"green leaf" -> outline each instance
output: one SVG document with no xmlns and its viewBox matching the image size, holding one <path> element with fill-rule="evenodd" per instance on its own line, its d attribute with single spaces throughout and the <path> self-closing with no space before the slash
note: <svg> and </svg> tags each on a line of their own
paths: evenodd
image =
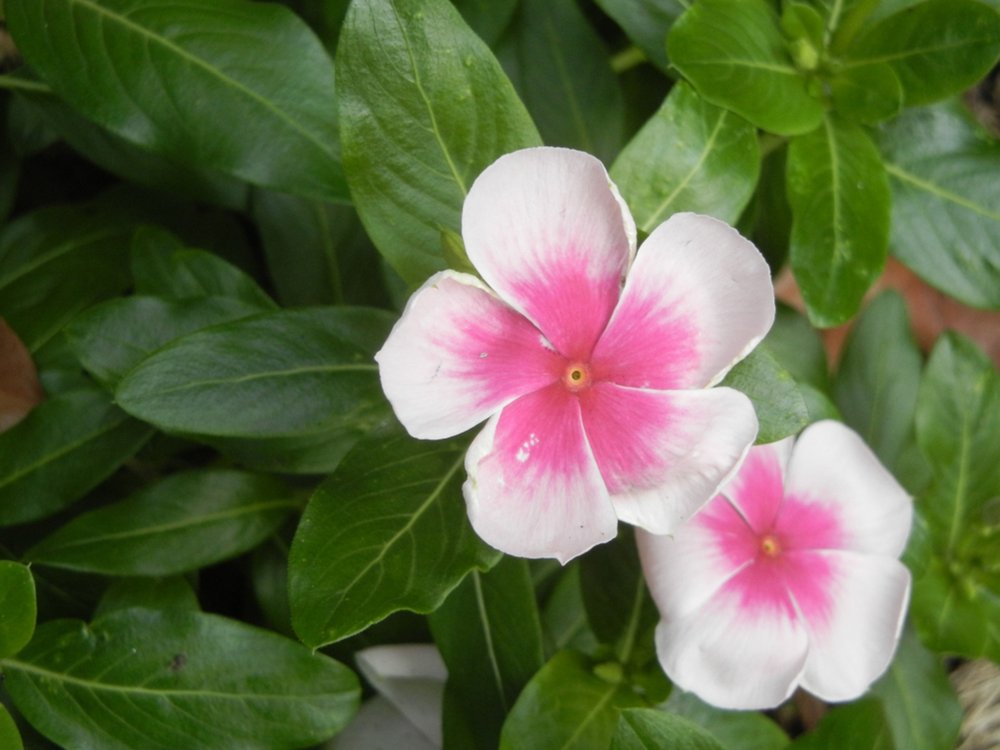
<svg viewBox="0 0 1000 750">
<path fill-rule="evenodd" d="M 879 154 L 867 134 L 858 126 L 827 118 L 815 132 L 793 139 L 789 149 L 787 171 L 788 196 L 793 216 L 790 253 L 792 268 L 806 304 L 810 320 L 817 326 L 828 327 L 845 322 L 855 314 L 864 294 L 883 268 L 887 254 L 890 210 L 890 195 L 887 177 Z"/>
<path fill-rule="evenodd" d="M 898 77 L 891 66 L 885 62 L 850 67 L 838 72 L 830 81 L 833 109 L 841 116 L 848 120 L 870 124 L 891 118 L 898 114 L 903 105 L 903 91 Z"/>
<path fill-rule="evenodd" d="M 573 0 L 521 0 L 513 30 L 520 70 L 518 89 L 546 144 L 575 148 L 591 153 L 604 161 L 610 161 L 621 148 L 624 125 L 624 104 L 619 80 L 612 71 L 605 46 Z"/>
<path fill-rule="evenodd" d="M 461 492 L 465 443 L 458 441 L 423 443 L 402 434 L 376 434 L 358 444 L 311 499 L 296 533 L 290 554 L 289 581 L 293 626 L 303 642 L 316 647 L 345 638 L 396 611 L 404 609 L 425 613 L 435 610 L 471 568 L 486 568 L 499 555 L 480 542 L 469 525 Z"/>
<path fill-rule="evenodd" d="M 595 654 L 599 647 L 597 639 L 589 625 L 582 595 L 580 569 L 579 564 L 571 564 L 565 568 L 546 601 L 541 614 L 546 646 L 546 653 L 568 648 L 590 655 Z"/>
<path fill-rule="evenodd" d="M 34 631 L 37 612 L 34 580 L 29 569 L 23 565 L 9 560 L 0 560 L 0 658 L 15 655 L 30 642 Z"/>
<path fill-rule="evenodd" d="M 121 380 L 114 396 L 124 410 L 166 431 L 206 436 L 251 438 L 325 436 L 345 440 L 359 435 L 383 419 L 387 410 L 379 388 L 369 321 L 381 328 L 385 316 L 369 311 L 363 317 L 341 309 L 317 308 L 306 310 L 273 312 L 202 330 L 177 339 L 140 362 Z"/>
<path fill-rule="evenodd" d="M 692 693 L 674 690 L 663 707 L 670 712 L 684 717 L 702 727 L 718 740 L 726 750 L 780 750 L 789 744 L 788 737 L 775 721 L 758 712 L 740 711 L 717 709 L 701 701 Z"/>
<path fill-rule="evenodd" d="M 188 580 L 180 575 L 167 577 L 121 578 L 112 581 L 100 599 L 94 614 L 98 617 L 114 611 L 136 607 L 159 610 L 172 609 L 180 609 L 198 611 L 200 608 L 197 596 Z"/>
<path fill-rule="evenodd" d="M 657 750 L 668 747 L 672 750 L 726 750 L 723 746 L 704 730 L 687 720 L 660 710 L 635 708 L 622 710 L 611 746 L 611 750 Z"/>
<path fill-rule="evenodd" d="M 666 52 L 666 41 L 667 33 L 675 21 L 689 4 L 686 0 L 597 0 L 597 5 L 621 26 L 630 39 L 648 56 L 649 60 L 664 72 L 669 72 L 669 62 Z"/>
<path fill-rule="evenodd" d="M 708 101 L 736 112 L 760 128 L 783 135 L 806 133 L 816 128 L 823 119 L 823 106 L 807 92 L 807 80 L 794 65 L 788 53 L 775 10 L 764 0 L 699 0 L 678 19 L 668 35 L 668 53 L 673 64 Z"/>
<path fill-rule="evenodd" d="M 260 307 L 235 298 L 209 297 L 199 299 L 167 300 L 156 297 L 134 296 L 106 301 L 75 317 L 65 328 L 65 335 L 80 364 L 103 384 L 113 388 L 122 377 L 146 357 L 162 346 L 185 335 L 214 325 L 242 319 L 259 313 Z"/>
<path fill-rule="evenodd" d="M 719 385 L 735 388 L 746 394 L 753 404 L 759 423 L 757 444 L 773 442 L 797 432 L 808 423 L 809 412 L 801 390 L 789 372 L 782 367 L 768 349 L 766 344 L 759 344 L 749 355 L 734 366 Z"/>
<path fill-rule="evenodd" d="M 52 621 L 41 626 L 30 646 L 15 659 L 2 660 L 6 687 L 20 712 L 40 731 L 59 745 L 120 750 L 143 748 L 214 750 L 223 747 L 271 750 L 298 748 L 318 743 L 340 730 L 354 713 L 360 696 L 356 677 L 346 667 L 285 638 L 222 617 L 184 610 L 158 611 L 136 608 L 116 611 L 95 620 L 90 626 L 75 620 Z"/>
<path fill-rule="evenodd" d="M 648 233 L 674 213 L 681 211 L 692 211 L 711 215 L 731 223 L 736 221 L 752 196 L 759 174 L 761 162 L 755 129 L 744 119 L 703 99 L 688 85 L 682 82 L 675 86 L 658 111 L 629 143 L 614 162 L 610 172 L 630 208 L 640 230 Z"/>
<path fill-rule="evenodd" d="M 880 700 L 897 748 L 908 750 L 951 750 L 956 747 L 962 718 L 962 709 L 940 657 L 925 649 L 912 632 L 906 631 L 889 670 L 871 689 L 872 694 Z"/>
<path fill-rule="evenodd" d="M 835 399 L 845 422 L 860 434 L 887 467 L 897 473 L 903 453 L 914 440 L 914 419 L 923 360 L 914 340 L 904 302 L 895 292 L 887 291 L 871 302 L 850 333 L 834 386 Z"/>
<path fill-rule="evenodd" d="M 899 77 L 906 106 L 925 104 L 959 93 L 981 79 L 995 63 L 1000 52 L 1000 13 L 976 0 L 929 0 L 904 9 L 874 25 L 847 50 L 847 66 L 888 63 Z"/>
<path fill-rule="evenodd" d="M 24 746 L 21 739 L 20 734 L 14 721 L 10 715 L 6 707 L 0 704 L 0 746 L 8 750 L 24 750 Z"/>
<path fill-rule="evenodd" d="M 456 709 L 460 709 L 475 743 L 473 747 L 485 750 L 496 748 L 503 722 L 523 687 L 544 664 L 539 615 L 526 561 L 505 556 L 488 574 L 473 570 L 430 617 L 431 628 L 448 670 L 448 690 L 452 691 Z M 445 725 L 445 742 L 449 742 L 449 726 Z"/>
<path fill-rule="evenodd" d="M 894 750 L 890 731 L 879 702 L 873 699 L 866 699 L 835 708 L 825 715 L 815 730 L 800 737 L 788 746 L 790 750 L 843 750 L 847 748 L 854 750 Z"/>
<path fill-rule="evenodd" d="M 25 554 L 25 558 L 36 563 L 86 572 L 130 576 L 164 576 L 195 570 L 238 555 L 254 547 L 279 528 L 290 511 L 300 507 L 293 494 L 281 481 L 272 477 L 219 469 L 174 473 L 123 501 L 80 515 L 42 540 Z"/>
<path fill-rule="evenodd" d="M 440 228 L 458 231 L 462 202 L 474 177 L 503 153 L 540 143 L 535 127 L 493 55 L 447 0 L 358 0 L 351 5 L 341 36 L 337 57 L 344 166 L 358 212 L 374 244 L 405 281 L 415 285 L 443 267 Z"/>
<path fill-rule="evenodd" d="M 168 0 L 8 0 L 6 17 L 21 53 L 49 86 L 80 113 L 129 141 L 167 158 L 241 177 L 247 181 L 295 193 L 344 200 L 347 194 L 338 156 L 333 65 L 319 41 L 299 18 L 282 6 L 231 0 L 191 0 L 180 5 Z"/>
<path fill-rule="evenodd" d="M 54 337 L 75 314 L 99 300 L 124 290 L 129 284 L 127 253 L 128 238 L 133 228 L 131 221 L 108 212 L 66 207 L 48 207 L 27 215 L 6 226 L 0 234 L 0 314 L 17 332 L 30 351 L 34 352 Z"/>
<path fill-rule="evenodd" d="M 608 747 L 613 737 L 621 709 L 643 705 L 642 701 L 623 684 L 605 680 L 597 674 L 586 658 L 572 651 L 560 651 L 532 679 L 522 692 L 503 727 L 500 750 L 583 750 Z"/>
<path fill-rule="evenodd" d="M 908 112 L 884 131 L 881 141 L 892 190 L 892 253 L 931 285 L 968 304 L 979 307 L 1000 308 L 1000 265 L 996 260 L 996 248 L 1000 246 L 1000 191 L 994 190 L 994 178 L 1000 168 L 1000 143 L 983 135 L 959 102 Z"/>
<path fill-rule="evenodd" d="M 75 391 L 49 399 L 37 407 L 20 423 L 0 435 L 0 526 L 22 523 L 46 517 L 68 506 L 101 482 L 143 446 L 153 432 L 150 428 L 130 418 L 112 404 L 106 394 L 96 389 Z"/>
<path fill-rule="evenodd" d="M 497 42 L 509 24 L 518 4 L 516 0 L 489 0 L 485 2 L 481 0 L 453 0 L 453 4 L 459 11 L 468 24 L 487 45 L 492 46 Z"/>
</svg>

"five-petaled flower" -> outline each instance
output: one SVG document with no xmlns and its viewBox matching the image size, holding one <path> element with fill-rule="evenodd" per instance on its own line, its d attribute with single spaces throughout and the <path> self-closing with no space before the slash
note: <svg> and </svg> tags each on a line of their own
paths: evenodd
<svg viewBox="0 0 1000 750">
<path fill-rule="evenodd" d="M 504 552 L 525 557 L 554 557 L 564 562 L 615 536 L 618 519 L 665 534 L 709 500 L 742 459 L 757 433 L 757 419 L 746 396 L 730 388 L 710 388 L 765 335 L 774 318 L 773 290 L 767 265 L 755 247 L 722 221 L 693 214 L 677 214 L 653 231 L 636 255 L 634 221 L 600 161 L 582 152 L 540 147 L 506 155 L 485 170 L 470 189 L 463 208 L 462 231 L 468 257 L 486 283 L 469 274 L 446 271 L 432 276 L 413 296 L 378 356 L 382 386 L 400 421 L 416 438 L 438 439 L 457 435 L 489 419 L 467 452 L 464 493 L 472 526 L 485 541 Z"/>
<path fill-rule="evenodd" d="M 646 579 L 663 619 L 655 632 L 658 655 L 666 673 L 679 686 L 720 707 L 746 709 L 774 707 L 787 698 L 798 685 L 828 701 L 847 701 L 860 695 L 888 667 L 898 641 L 910 590 L 910 573 L 898 560 L 911 528 L 912 501 L 856 433 L 838 422 L 822 421 L 807 428 L 799 438 L 752 448 L 737 474 L 708 505 L 670 537 L 639 534 L 638 541 Z"/>
</svg>

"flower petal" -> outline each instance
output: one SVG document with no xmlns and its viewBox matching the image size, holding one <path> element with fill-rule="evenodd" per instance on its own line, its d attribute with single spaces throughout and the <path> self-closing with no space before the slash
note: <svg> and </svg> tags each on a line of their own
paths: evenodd
<svg viewBox="0 0 1000 750">
<path fill-rule="evenodd" d="M 661 621 L 656 630 L 657 654 L 666 674 L 678 687 L 695 693 L 713 706 L 731 709 L 762 709 L 777 706 L 793 692 L 805 666 L 808 642 L 805 629 L 797 619 L 788 617 L 786 607 L 746 607 L 736 594 L 742 587 L 738 581 L 744 570 L 718 591 L 702 606 L 677 621 Z"/>
<path fill-rule="evenodd" d="M 751 447 L 739 470 L 722 488 L 722 492 L 735 506 L 753 530 L 760 534 L 768 532 L 773 525 L 784 496 L 784 475 L 794 440 L 791 436 L 778 442 Z"/>
<path fill-rule="evenodd" d="M 743 393 L 727 388 L 685 391 L 655 391 L 621 387 L 610 383 L 598 383 L 580 394 L 584 425 L 589 442 L 620 519 L 657 534 L 669 533 L 706 503 L 736 468 L 756 436 L 757 420 L 751 403 Z"/>
<path fill-rule="evenodd" d="M 554 557 L 563 563 L 616 536 L 617 518 L 583 433 L 578 400 L 559 383 L 518 399 L 491 420 L 473 442 L 466 456 L 468 479 L 463 487 L 471 523 L 481 538 L 496 549 L 521 557 Z"/>
<path fill-rule="evenodd" d="M 829 701 L 848 701 L 860 696 L 889 666 L 899 638 L 909 597 L 911 574 L 898 560 L 881 556 L 835 551 L 795 554 L 821 559 L 833 574 L 826 588 L 832 604 L 827 610 L 809 608 L 799 603 L 809 633 L 810 645 L 802 686 L 822 699 Z M 792 595 L 798 601 L 802 596 L 796 586 L 791 585 Z"/>
<path fill-rule="evenodd" d="M 857 434 L 839 422 L 827 420 L 813 424 L 804 431 L 795 444 L 786 475 L 786 502 L 795 501 L 805 506 L 820 507 L 839 520 L 840 531 L 837 548 L 898 557 L 904 548 L 912 523 L 912 503 L 908 495 Z"/>
<path fill-rule="evenodd" d="M 529 321 L 501 301 L 471 275 L 447 271 L 432 276 L 412 297 L 380 352 L 376 354 L 382 386 L 399 420 L 414 437 L 429 439 L 447 438 L 465 431 L 495 413 L 508 402 L 560 378 L 565 364 Z"/>
<path fill-rule="evenodd" d="M 754 245 L 725 223 L 706 216 L 680 212 L 659 226 L 642 245 L 628 276 L 621 299 L 593 354 L 594 376 L 628 386 L 668 389 L 709 386 L 717 382 L 762 339 L 773 323 L 775 313 L 774 296 L 768 265 Z"/>
<path fill-rule="evenodd" d="M 622 279 L 635 248 L 635 224 L 602 164 L 591 155 L 567 149 L 535 148 L 507 154 L 483 171 L 470 189 L 463 208 L 462 232 L 469 258 L 485 280 L 507 302 L 530 318 L 559 350 L 570 359 L 587 360 L 598 337 L 605 326 L 618 299 Z"/>
</svg>

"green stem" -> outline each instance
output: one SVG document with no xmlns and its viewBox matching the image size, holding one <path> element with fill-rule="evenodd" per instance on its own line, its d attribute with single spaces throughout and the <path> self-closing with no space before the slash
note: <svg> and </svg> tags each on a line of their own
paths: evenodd
<svg viewBox="0 0 1000 750">
<path fill-rule="evenodd" d="M 41 82 L 31 80 L 8 75 L 0 75 L 0 89 L 5 89 L 15 91 L 25 91 L 50 94 L 52 92 L 49 86 Z"/>
<path fill-rule="evenodd" d="M 613 71 L 617 74 L 623 73 L 647 61 L 648 58 L 642 50 L 635 46 L 631 46 L 614 55 L 611 59 L 610 64 Z"/>
</svg>

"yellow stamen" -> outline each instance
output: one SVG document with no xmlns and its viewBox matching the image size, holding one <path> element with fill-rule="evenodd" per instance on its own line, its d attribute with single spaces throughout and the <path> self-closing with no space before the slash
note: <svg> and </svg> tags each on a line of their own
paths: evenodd
<svg viewBox="0 0 1000 750">
<path fill-rule="evenodd" d="M 564 372 L 563 379 L 564 384 L 572 391 L 578 391 L 590 386 L 591 378 L 589 368 L 585 363 L 579 362 L 574 362 L 569 365 Z"/>
<path fill-rule="evenodd" d="M 760 542 L 760 549 L 767 557 L 776 557 L 781 551 L 781 547 L 777 538 L 773 534 L 768 534 L 763 537 Z"/>
</svg>

